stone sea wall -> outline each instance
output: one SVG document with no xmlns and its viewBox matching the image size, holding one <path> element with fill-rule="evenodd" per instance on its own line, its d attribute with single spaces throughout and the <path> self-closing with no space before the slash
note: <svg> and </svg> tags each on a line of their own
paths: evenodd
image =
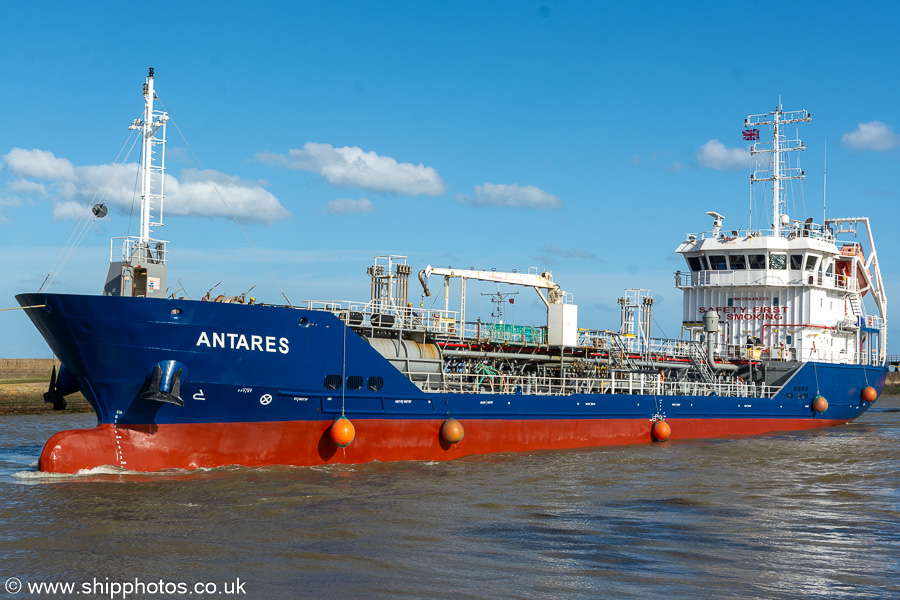
<svg viewBox="0 0 900 600">
<path fill-rule="evenodd" d="M 59 362 L 54 359 L 0 359 L 0 414 L 15 414 L 53 412 L 52 404 L 43 402 L 43 394 L 47 391 L 54 367 L 58 368 Z M 93 410 L 80 393 L 75 393 L 66 397 L 67 409 L 74 412 L 89 412 Z"/>
</svg>

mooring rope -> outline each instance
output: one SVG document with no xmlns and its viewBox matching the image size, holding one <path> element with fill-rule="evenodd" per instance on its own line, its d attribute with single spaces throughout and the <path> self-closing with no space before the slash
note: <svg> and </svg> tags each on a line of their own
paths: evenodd
<svg viewBox="0 0 900 600">
<path fill-rule="evenodd" d="M 6 311 L 26 309 L 46 307 L 46 305 L 44 304 L 40 304 L 38 305 L 34 305 L 18 307 L 4 308 L 0 308 L 0 311 Z"/>
<path fill-rule="evenodd" d="M 346 335 L 348 327 L 347 323 L 344 323 L 343 332 L 342 357 L 342 379 L 341 384 L 342 406 L 342 417 L 345 417 L 345 399 L 346 377 Z"/>
</svg>

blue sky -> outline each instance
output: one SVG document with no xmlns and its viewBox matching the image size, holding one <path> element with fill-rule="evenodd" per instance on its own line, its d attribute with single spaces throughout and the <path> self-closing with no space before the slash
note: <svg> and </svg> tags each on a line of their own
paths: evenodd
<svg viewBox="0 0 900 600">
<path fill-rule="evenodd" d="M 688 232 L 709 230 L 708 209 L 726 215 L 725 229 L 749 226 L 747 145 L 740 137 L 744 116 L 770 111 L 781 99 L 786 110 L 808 109 L 814 120 L 799 131 L 808 146 L 800 159 L 808 180 L 791 190 L 792 216 L 822 218 L 824 156 L 827 143 L 827 215 L 871 217 L 889 299 L 898 297 L 900 236 L 894 235 L 900 161 L 897 25 L 900 9 L 895 4 L 791 3 L 423 2 L 219 2 L 154 3 L 150 11 L 132 3 L 5 3 L 0 24 L 0 255 L 2 307 L 15 306 L 14 294 L 37 290 L 78 224 L 77 217 L 101 186 L 142 109 L 141 88 L 149 66 L 155 68 L 157 93 L 171 116 L 166 168 L 172 178 L 164 226 L 153 235 L 170 241 L 170 283 L 197 298 L 222 279 L 218 291 L 236 294 L 251 288 L 261 302 L 280 302 L 281 293 L 208 184 L 213 180 L 291 301 L 368 298 L 367 268 L 375 254 L 406 254 L 415 272 L 429 264 L 506 270 L 545 267 L 579 305 L 579 326 L 603 329 L 618 326 L 617 298 L 625 288 L 648 288 L 656 299 L 654 335 L 679 336 L 682 294 L 673 287 L 672 273 L 683 265 L 673 251 Z M 137 233 L 137 215 L 130 219 L 134 177 L 124 177 L 108 193 L 109 216 L 91 227 L 49 289 L 61 293 L 100 293 L 109 260 L 109 237 Z M 0 312 L 1 357 L 47 357 L 51 354 L 22 311 Z M 540 323 L 543 306 L 533 293 L 521 294 L 506 321 Z M 467 316 L 490 319 L 490 300 L 475 294 Z M 497 291 L 488 284 L 475 293 Z"/>
</svg>

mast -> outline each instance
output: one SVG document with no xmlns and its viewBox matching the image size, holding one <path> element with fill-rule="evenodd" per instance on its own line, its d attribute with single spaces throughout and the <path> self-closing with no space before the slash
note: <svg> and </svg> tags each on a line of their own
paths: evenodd
<svg viewBox="0 0 900 600">
<path fill-rule="evenodd" d="M 141 218 L 138 245 L 140 249 L 146 247 L 151 240 L 151 227 L 162 226 L 164 191 L 166 124 L 169 118 L 167 112 L 154 110 L 154 102 L 156 98 L 154 90 L 154 70 L 152 66 L 143 88 L 144 101 L 145 105 L 143 119 L 136 119 L 128 129 L 139 129 L 143 139 L 141 174 Z M 159 165 L 155 167 L 153 159 L 158 148 L 159 152 Z M 158 212 L 158 218 L 154 221 L 154 203 Z M 162 127 L 161 135 L 157 138 L 156 133 Z"/>
<path fill-rule="evenodd" d="M 779 236 L 780 226 L 781 200 L 780 196 L 781 184 L 781 176 L 780 172 L 781 160 L 779 120 L 780 112 L 780 105 L 779 110 L 775 112 L 774 116 L 773 135 L 773 177 L 774 181 L 773 188 L 773 215 L 772 220 L 775 237 Z"/>
<path fill-rule="evenodd" d="M 751 183 L 766 181 L 773 181 L 772 208 L 772 223 L 775 236 L 780 236 L 783 216 L 783 201 L 784 181 L 794 179 L 804 179 L 806 174 L 797 167 L 789 167 L 785 165 L 783 153 L 798 150 L 805 151 L 805 144 L 798 139 L 788 140 L 781 133 L 783 125 L 811 121 L 811 115 L 807 110 L 785 112 L 780 105 L 773 110 L 764 114 L 748 116 L 745 120 L 745 139 L 759 140 L 759 125 L 769 125 L 773 127 L 773 142 L 753 143 L 750 148 L 751 155 L 763 153 L 773 154 L 771 168 L 761 169 L 757 168 L 751 176 Z"/>
<path fill-rule="evenodd" d="M 157 98 L 154 89 L 154 70 L 151 66 L 143 87 L 144 109 L 142 118 L 136 119 L 129 125 L 129 130 L 137 130 L 142 137 L 142 152 L 140 169 L 141 189 L 140 228 L 138 237 L 129 236 L 112 238 L 110 248 L 110 264 L 104 288 L 103 295 L 165 298 L 167 289 L 166 241 L 151 237 L 153 227 L 163 226 L 163 206 L 164 196 L 166 124 L 170 116 L 164 111 L 154 109 L 154 102 Z"/>
</svg>

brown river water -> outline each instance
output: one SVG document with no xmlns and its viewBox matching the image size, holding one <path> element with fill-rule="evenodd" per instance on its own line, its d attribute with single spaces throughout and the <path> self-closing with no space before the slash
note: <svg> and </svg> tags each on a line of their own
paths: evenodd
<svg viewBox="0 0 900 600">
<path fill-rule="evenodd" d="M 476 457 L 441 463 L 406 462 L 317 468 L 228 468 L 147 475 L 106 467 L 80 476 L 47 476 L 34 470 L 42 444 L 57 430 L 94 425 L 92 414 L 0 416 L 0 587 L 0 598 L 174 598 L 235 597 L 269 599 L 332 598 L 534 598 L 693 598 L 787 599 L 900 598 L 900 397 L 883 397 L 857 422 L 836 428 L 758 437 Z"/>
</svg>

